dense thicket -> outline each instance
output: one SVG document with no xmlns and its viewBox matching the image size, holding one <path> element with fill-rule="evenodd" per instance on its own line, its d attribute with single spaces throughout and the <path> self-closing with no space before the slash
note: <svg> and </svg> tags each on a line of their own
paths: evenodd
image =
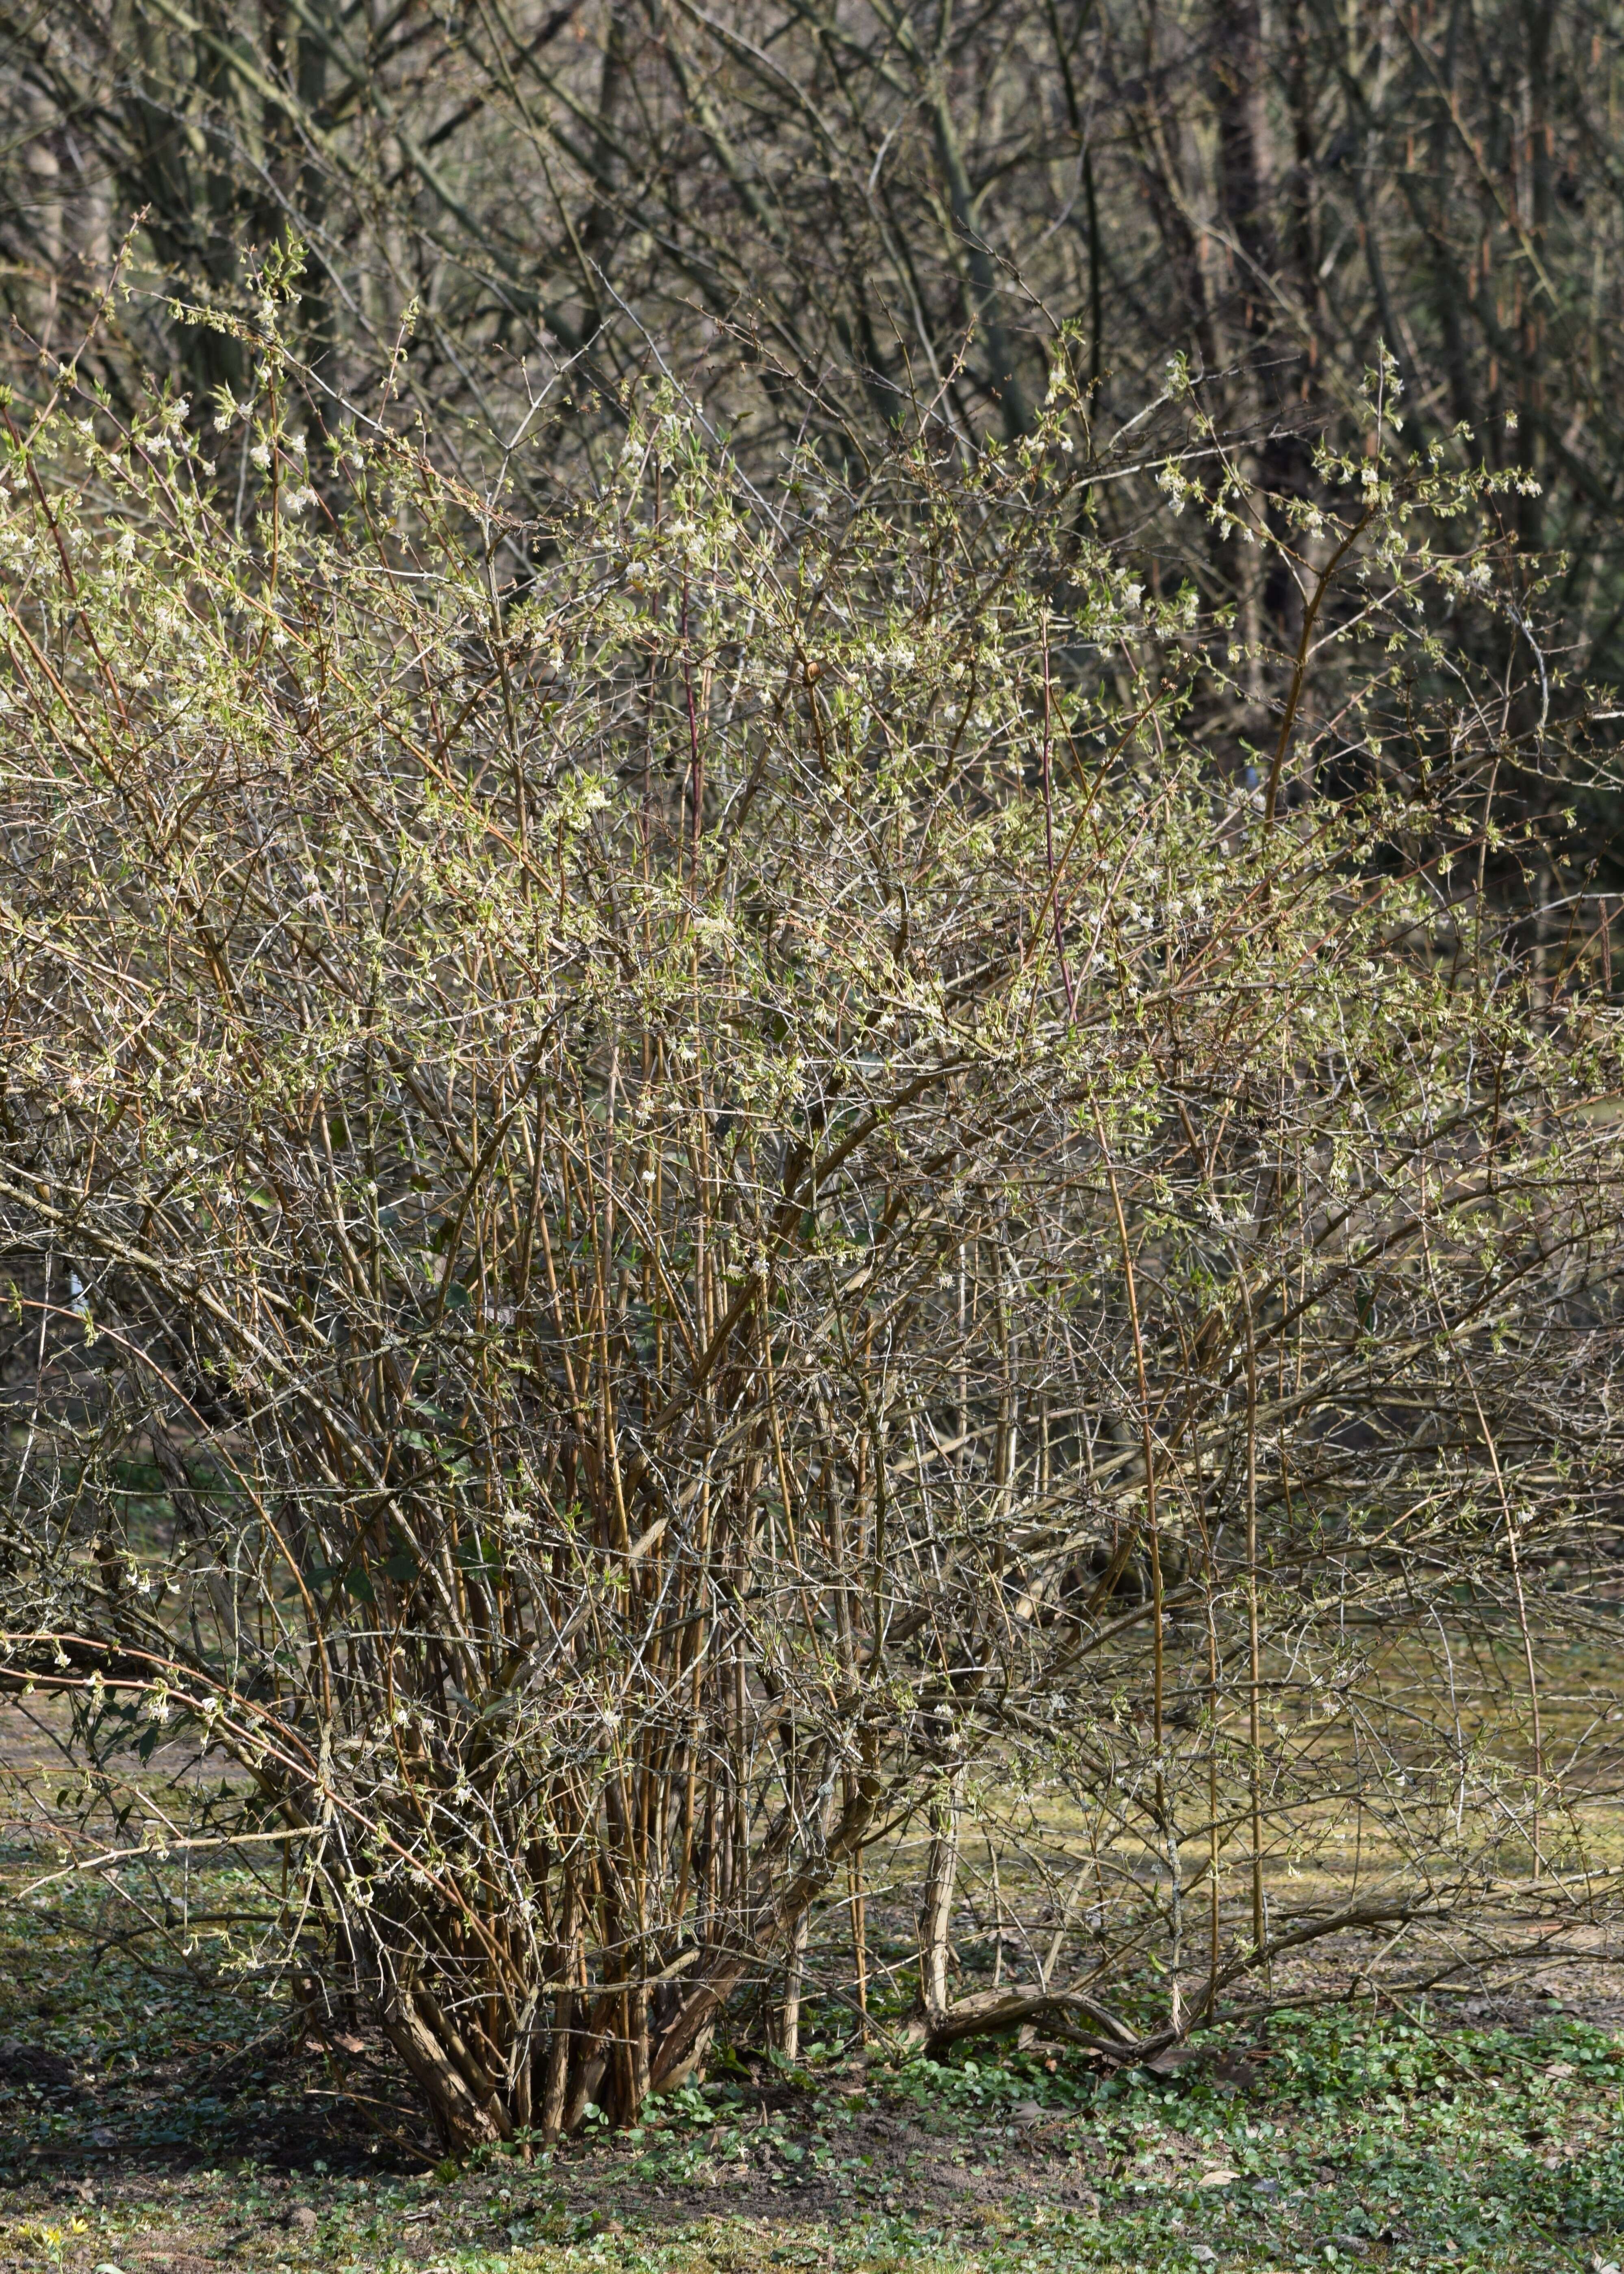
<svg viewBox="0 0 1624 2274">
<path fill-rule="evenodd" d="M 1612 697 L 1621 638 L 1614 17 L 1548 5 L 1009 0 L 975 8 L 785 0 L 0 0 L 0 290 L 8 297 L 0 674 L 0 1246 L 11 1301 L 1 1585 L 9 1688 L 69 1705 L 78 1782 L 33 1796 L 70 1850 L 119 1883 L 207 1838 L 267 1864 L 260 1902 L 214 1931 L 223 1962 L 374 2016 L 455 2143 L 635 2112 L 727 2024 L 795 2046 L 805 1996 L 929 2045 L 1037 2018 L 1121 2060 L 1265 1988 L 1282 1954 L 1337 1931 L 1391 1927 L 1426 1971 L 1493 1965 L 1534 1920 L 1592 1932 L 1612 1896 L 1597 1801 L 1611 1775 L 1620 1208 Z M 965 1921 L 992 1917 L 991 1981 L 964 1962 Z"/>
<path fill-rule="evenodd" d="M 1175 2039 L 1315 1937 L 1386 1924 L 1492 1962 L 1526 1915 L 1594 1925 L 1613 1886 L 1592 1809 L 1612 1693 L 1592 1671 L 1551 1695 L 1543 1648 L 1607 1627 L 1600 1603 L 1543 1596 L 1550 1566 L 1605 1570 L 1617 1510 L 1620 1036 L 1605 931 L 1525 928 L 1484 889 L 1499 772 L 1580 765 L 1534 695 L 1474 670 L 1511 483 L 1395 449 L 1382 367 L 1357 399 L 1357 448 L 1315 454 L 1304 490 L 1259 491 L 1188 395 L 1163 493 L 1291 586 L 1300 632 L 1280 670 L 1190 587 L 1158 599 L 1091 527 L 1083 408 L 1059 356 L 1030 436 L 965 463 L 933 420 L 848 486 L 808 443 L 766 497 L 669 395 L 632 403 L 597 490 L 530 532 L 543 567 L 518 590 L 495 572 L 514 525 L 407 441 L 356 434 L 318 471 L 274 333 L 236 327 L 252 408 L 199 440 L 176 401 L 137 416 L 70 394 L 10 441 L 4 501 L 4 1092 L 0 1225 L 12 1305 L 3 1570 L 8 1688 L 69 1702 L 80 1781 L 34 1796 L 84 1865 L 118 1877 L 205 1839 L 276 1856 L 260 1906 L 197 1928 L 226 1962 L 373 2015 L 456 2144 L 618 2115 L 684 2075 L 741 1999 L 792 2049 L 806 1990 L 867 2000 L 864 1863 L 912 1834 L 906 1969 L 875 2018 L 930 2045 L 1037 2018 L 1120 2060 Z M 1041 1938 L 1006 1979 L 974 1987 L 953 1954 L 961 1852 L 1011 1814 L 1026 1812 L 1015 1909 Z M 1211 725 L 1238 680 L 1278 721 L 1251 790 Z M 831 1973 L 825 1930 L 850 1906 L 855 1948 Z M 1296 1900 L 1273 1877 L 1288 1856 L 1320 1872 Z"/>
</svg>

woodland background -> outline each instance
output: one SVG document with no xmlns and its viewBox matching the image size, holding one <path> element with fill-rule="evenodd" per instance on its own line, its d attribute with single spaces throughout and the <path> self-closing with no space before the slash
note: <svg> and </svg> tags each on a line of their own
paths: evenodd
<svg viewBox="0 0 1624 2274">
<path fill-rule="evenodd" d="M 296 341 L 321 392 L 341 401 L 395 365 L 403 312 L 416 316 L 396 375 L 447 450 L 474 452 L 566 364 L 574 403 L 558 471 L 616 425 L 618 389 L 658 363 L 761 462 L 803 430 L 854 449 L 929 396 L 961 438 L 1025 432 L 1045 390 L 1049 343 L 1071 324 L 1104 430 L 1147 410 L 1175 353 L 1208 376 L 1213 407 L 1242 429 L 1312 428 L 1343 413 L 1383 343 L 1395 357 L 1420 440 L 1469 425 L 1491 464 L 1523 467 L 1542 486 L 1516 508 L 1522 546 L 1562 550 L 1560 611 L 1587 669 L 1611 675 L 1619 636 L 1619 26 L 1608 11 L 1572 4 L 1340 5 L 1237 0 L 1206 7 L 1009 0 L 999 5 L 703 7 L 667 0 L 452 5 L 107 5 L 5 7 L 4 295 L 22 335 L 60 354 L 82 331 L 117 246 L 139 215 L 132 272 L 142 287 L 92 358 L 115 393 L 155 365 L 204 389 L 240 378 L 241 352 L 221 335 L 173 324 L 163 294 L 231 305 L 246 250 L 296 237 L 307 250 Z"/>
</svg>

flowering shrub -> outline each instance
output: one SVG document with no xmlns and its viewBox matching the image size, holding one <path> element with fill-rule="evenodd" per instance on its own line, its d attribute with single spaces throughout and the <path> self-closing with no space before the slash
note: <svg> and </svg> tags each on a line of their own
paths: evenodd
<svg viewBox="0 0 1624 2274">
<path fill-rule="evenodd" d="M 279 1856 L 273 1908 L 237 1953 L 371 2010 L 456 2145 L 635 2113 L 691 2074 L 729 2006 L 763 1984 L 792 2052 L 816 1908 L 861 1894 L 863 1856 L 918 1827 L 919 1995 L 895 2024 L 929 2048 L 1037 2018 L 1118 2057 L 1147 2055 L 1317 1934 L 1410 1921 L 1492 1937 L 1494 1903 L 1537 1879 L 1551 1905 L 1602 1898 L 1541 1708 L 1536 1568 L 1560 1534 L 1582 1555 L 1613 1488 L 1619 1217 L 1618 1022 L 1587 942 L 1532 938 L 1484 890 L 1486 787 L 1553 730 L 1475 679 L 1450 630 L 1487 561 L 1485 482 L 1398 459 L 1372 383 L 1367 456 L 1320 453 L 1312 500 L 1261 499 L 1199 418 L 1166 484 L 1297 584 L 1301 646 L 1275 659 L 1094 541 L 1064 375 L 1032 439 L 959 466 L 914 442 L 848 482 L 808 453 L 763 499 L 671 399 L 638 403 L 597 493 L 521 527 L 382 426 L 301 446 L 267 335 L 253 405 L 218 404 L 242 486 L 172 403 L 128 429 L 71 391 L 11 432 L 0 514 L 5 1087 L 0 1209 L 17 1335 L 3 1557 L 8 1681 L 72 1699 L 87 1781 L 148 1850 L 216 1836 Z M 1050 1895 L 1030 1964 L 955 1996 L 951 1939 L 966 1831 L 1016 1811 Z M 1469 1728 L 1445 1661 L 1478 1645 L 1515 1671 L 1515 1712 Z M 1217 698 L 1250 672 L 1274 708 L 1250 787 Z M 1280 1849 L 1343 1856 L 1341 1889 L 1267 1908 Z M 235 1767 L 207 1823 L 198 1783 L 154 1776 L 185 1751 Z M 1112 1992 L 1154 1958 L 1161 2011 L 1130 2024 Z"/>
</svg>

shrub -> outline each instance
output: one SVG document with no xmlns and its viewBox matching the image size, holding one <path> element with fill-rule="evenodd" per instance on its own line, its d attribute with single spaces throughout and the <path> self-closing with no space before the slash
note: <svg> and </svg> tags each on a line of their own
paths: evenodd
<svg viewBox="0 0 1624 2274">
<path fill-rule="evenodd" d="M 175 403 L 128 430 L 68 390 L 11 440 L 4 505 L 5 1085 L 0 1211 L 19 1329 L 4 1566 L 10 1681 L 71 1698 L 89 1782 L 147 1848 L 270 1835 L 282 1871 L 256 1950 L 374 2014 L 454 2146 L 635 2112 L 690 2074 L 730 2002 L 766 1983 L 791 2050 L 810 1916 L 876 1844 L 922 1826 L 916 2037 L 930 2047 L 1035 2018 L 1107 2048 L 1151 2050 L 1298 1943 L 1343 1926 L 1477 1916 L 1512 1880 L 1595 1898 L 1541 1733 L 1530 1606 L 1534 1548 L 1596 1520 L 1610 1473 L 1619 1181 L 1616 1018 L 1584 959 L 1499 916 L 1483 886 L 1485 787 L 1522 751 L 1445 635 L 1486 577 L 1485 482 L 1395 461 L 1372 394 L 1368 456 L 1321 452 L 1312 501 L 1260 500 L 1201 425 L 1167 482 L 1299 582 L 1299 654 L 1258 658 L 1185 587 L 1158 600 L 1093 538 L 1065 386 L 1029 443 L 960 465 L 915 440 L 848 480 L 808 455 L 763 499 L 678 404 L 643 398 L 597 493 L 521 528 L 398 435 L 358 425 L 308 464 L 267 339 L 253 410 L 219 410 L 252 477 L 222 487 Z M 952 1996 L 950 1942 L 966 1815 L 991 1824 L 1011 1795 L 1049 1796 L 1047 1946 L 1015 1981 Z M 1465 1728 L 1433 1682 L 1465 1629 L 1513 1649 L 1533 1743 Z M 1265 1857 L 1358 1825 L 1367 1849 L 1341 1894 L 1265 1918 Z M 178 1821 L 152 1774 L 186 1747 L 236 1774 L 207 1823 Z M 1250 670 L 1276 705 L 1250 791 L 1216 697 Z M 1109 2001 L 1149 1950 L 1164 1970 L 1159 2014 L 1131 2026 Z"/>
</svg>

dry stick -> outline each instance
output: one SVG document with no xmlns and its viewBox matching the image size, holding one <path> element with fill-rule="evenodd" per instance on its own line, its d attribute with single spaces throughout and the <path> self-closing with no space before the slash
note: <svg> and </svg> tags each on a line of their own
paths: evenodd
<svg viewBox="0 0 1624 2274">
<path fill-rule="evenodd" d="M 847 1871 L 850 1897 L 851 1924 L 861 2043 L 867 2045 L 869 2037 L 868 1988 L 868 1958 L 866 1942 L 866 1904 L 861 1870 L 862 1847 L 857 1843 L 848 1855 Z M 853 1796 L 851 1777 L 845 1777 L 846 1809 L 850 1810 Z"/>
<path fill-rule="evenodd" d="M 1432 1251 L 1423 1213 L 1421 1243 L 1430 1291 L 1448 1343 L 1470 1392 L 1489 1457 L 1506 1531 L 1529 1691 L 1534 1755 L 1534 1794 L 1531 1830 L 1534 1880 L 1537 1885 L 1543 1874 L 1539 1835 L 1539 1805 L 1543 1789 L 1544 1752 L 1539 1691 L 1514 1518 L 1493 1436 L 1482 1405 L 1470 1363 L 1456 1345 L 1433 1275 Z"/>
<path fill-rule="evenodd" d="M 1216 1998 L 1221 1932 L 1221 1843 L 1219 1832 L 1218 1722 L 1219 1719 L 1219 1675 L 1213 1586 L 1213 1568 L 1210 1544 L 1207 1559 L 1207 1578 L 1208 1706 L 1210 1721 L 1208 1752 L 1209 1849 L 1209 1956 L 1208 1982 L 1203 2009 L 1205 2020 L 1210 2021 Z"/>
<path fill-rule="evenodd" d="M 1197 1461 L 1194 1517 L 1201 1538 L 1207 1650 L 1207 1707 L 1209 1721 L 1207 1746 L 1209 1959 L 1207 1984 L 1202 2005 L 1203 2021 L 1210 2023 L 1216 1999 L 1221 1934 L 1221 1879 L 1220 1795 L 1218 1747 L 1220 1720 L 1220 1671 L 1216 1623 L 1216 1567 L 1214 1538 L 1207 1520 L 1201 1466 Z"/>
<path fill-rule="evenodd" d="M 703 761 L 692 683 L 691 659 L 688 648 L 689 583 L 686 570 L 683 578 L 680 636 L 683 659 L 683 679 L 690 743 L 690 764 L 689 776 L 692 802 L 691 842 L 691 889 L 696 896 L 698 885 L 703 796 Z"/>
<path fill-rule="evenodd" d="M 998 1849 L 989 1832 L 987 1835 L 990 1879 L 993 1901 L 995 1959 L 993 1985 L 996 1989 L 1001 1984 L 1004 1940 L 1004 1914 Z"/>
<path fill-rule="evenodd" d="M 1051 767 L 1052 748 L 1052 698 L 1049 637 L 1049 616 L 1046 609 L 1041 619 L 1043 681 L 1043 729 L 1041 773 L 1045 835 L 1045 854 L 1056 959 L 1064 990 L 1069 1022 L 1075 1024 L 1075 996 L 1065 957 L 1063 923 L 1058 898 L 1054 844 Z"/>
<path fill-rule="evenodd" d="M 1161 1791 L 1160 1757 L 1162 1741 L 1164 1664 L 1162 1626 L 1162 1595 L 1155 1473 L 1147 1369 L 1130 1240 L 1117 1178 L 1097 1103 L 1092 1108 L 1117 1224 L 1139 1385 L 1147 1531 L 1151 1558 L 1153 1610 L 1153 1733 L 1158 1758 L 1157 1790 Z"/>
<path fill-rule="evenodd" d="M 1540 1844 L 1540 1802 L 1543 1789 L 1544 1758 L 1539 1690 L 1517 1546 L 1515 1518 L 1508 1500 L 1494 1438 L 1485 1414 L 1470 1367 L 1462 1364 L 1491 1463 L 1504 1520 L 1529 1690 L 1534 1755 L 1534 1784 L 1531 1833 L 1534 1882 L 1542 1878 L 1542 1858 Z"/>
<path fill-rule="evenodd" d="M 1153 1741 L 1155 1757 L 1154 1798 L 1156 1824 L 1168 1849 L 1176 1946 L 1179 1933 L 1180 1895 L 1177 1834 L 1169 1822 L 1163 1760 L 1164 1653 L 1164 1605 L 1154 1460 L 1147 1374 L 1131 1245 L 1118 1181 L 1097 1101 L 1093 1106 L 1094 1119 L 1111 1195 L 1119 1237 L 1139 1389 L 1147 1535 L 1151 1561 L 1153 1643 Z M 1174 2029 L 1181 2029 L 1180 1992 L 1175 1966 L 1170 1996 Z"/>
<path fill-rule="evenodd" d="M 1260 1653 L 1258 1594 L 1257 1456 L 1257 1372 L 1255 1337 L 1250 1282 L 1241 1274 L 1246 1333 L 1246 1518 L 1249 1663 L 1249 1732 L 1252 1858 L 1252 1900 L 1254 1948 L 1261 1952 L 1267 1941 L 1262 1873 L 1262 1841 L 1260 1778 Z"/>
</svg>

